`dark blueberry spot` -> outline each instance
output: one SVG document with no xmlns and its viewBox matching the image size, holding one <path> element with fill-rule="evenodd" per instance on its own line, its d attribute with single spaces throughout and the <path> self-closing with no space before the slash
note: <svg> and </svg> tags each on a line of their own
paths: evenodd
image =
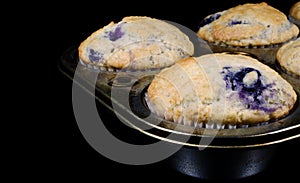
<svg viewBox="0 0 300 183">
<path fill-rule="evenodd" d="M 210 16 L 207 18 L 206 18 L 200 22 L 198 29 L 199 28 L 200 28 L 206 25 L 211 23 L 219 18 L 220 18 L 221 15 L 219 14 L 215 14 L 211 16 Z"/>
<path fill-rule="evenodd" d="M 229 25 L 231 26 L 235 25 L 242 24 L 242 21 L 231 21 Z"/>
<path fill-rule="evenodd" d="M 178 48 L 177 51 L 181 57 L 185 57 L 186 55 L 186 54 L 182 48 Z"/>
<path fill-rule="evenodd" d="M 265 97 L 263 97 L 263 92 L 268 89 L 273 85 L 271 84 L 266 85 L 262 83 L 261 78 L 261 73 L 257 70 L 256 69 L 247 67 L 248 68 L 243 68 L 239 71 L 237 72 L 233 72 L 231 71 L 231 67 L 223 67 L 223 71 L 221 73 L 226 84 L 226 89 L 228 90 L 237 91 L 239 97 L 244 104 L 246 108 L 256 110 L 254 109 L 261 110 L 262 110 L 266 112 L 272 112 L 276 109 L 274 108 L 266 107 L 265 104 Z M 257 80 L 250 84 L 246 84 L 244 83 L 244 79 L 248 73 L 253 72 L 253 71 L 257 73 Z M 272 92 L 270 89 L 271 94 L 272 96 Z"/>
<path fill-rule="evenodd" d="M 231 82 L 231 78 L 232 78 L 234 73 L 230 72 L 231 67 L 223 67 L 223 71 L 220 73 L 225 76 L 223 77 L 225 78 L 223 78 L 226 84 L 226 89 L 230 89 L 232 84 Z"/>
<path fill-rule="evenodd" d="M 249 24 L 249 23 L 238 20 L 231 20 L 233 21 L 229 22 L 228 26 L 231 26 L 243 24 Z"/>
<path fill-rule="evenodd" d="M 92 62 L 96 62 L 103 61 L 104 57 L 103 59 L 103 53 L 101 53 L 92 49 L 90 49 L 89 60 Z"/>
<path fill-rule="evenodd" d="M 125 33 L 121 31 L 121 26 L 118 26 L 114 31 L 110 31 L 108 34 L 108 36 L 111 41 L 115 41 L 121 38 L 124 34 Z"/>
</svg>

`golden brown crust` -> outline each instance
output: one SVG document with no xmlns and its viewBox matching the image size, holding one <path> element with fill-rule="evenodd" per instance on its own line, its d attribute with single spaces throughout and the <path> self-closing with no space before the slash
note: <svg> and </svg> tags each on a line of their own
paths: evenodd
<svg viewBox="0 0 300 183">
<path fill-rule="evenodd" d="M 204 104 L 205 100 L 211 100 L 213 94 L 210 85 L 209 80 L 206 78 L 204 70 L 203 72 L 196 72 L 203 69 L 201 68 L 195 59 L 191 57 L 180 61 L 171 68 L 164 69 L 161 73 L 157 75 L 148 89 L 148 94 L 151 101 L 155 103 L 155 111 L 159 111 L 158 113 L 162 116 L 169 120 L 190 125 L 195 121 L 199 120 L 204 121 L 208 121 L 211 115 L 211 107 Z M 190 102 L 195 101 L 197 102 Z"/>
<path fill-rule="evenodd" d="M 299 30 L 296 25 L 292 24 L 287 18 L 285 14 L 264 2 L 255 4 L 253 3 L 248 3 L 231 8 L 220 13 L 221 16 L 216 20 L 211 23 L 199 28 L 197 34 L 202 38 L 210 42 L 223 43 L 234 46 L 242 46 L 257 45 L 255 46 L 265 45 L 276 44 L 285 42 L 295 37 L 299 34 Z"/>
<path fill-rule="evenodd" d="M 296 3 L 291 7 L 291 8 L 289 13 L 291 17 L 293 17 L 295 19 L 300 21 L 300 1 Z"/>
<path fill-rule="evenodd" d="M 300 77 L 300 38 L 298 38 L 298 39 L 285 44 L 279 49 L 276 55 L 277 60 L 280 65 L 287 71 L 292 74 L 296 75 L 296 76 Z"/>
<path fill-rule="evenodd" d="M 173 64 L 180 59 L 193 55 L 194 51 L 194 44 L 190 41 L 188 36 L 175 26 L 164 21 L 157 19 L 144 16 L 130 16 L 128 17 L 124 17 L 120 22 L 116 23 L 112 22 L 106 26 L 94 32 L 79 45 L 79 58 L 83 63 L 97 66 L 120 69 L 126 68 L 127 69 L 139 70 L 156 69 L 162 68 Z"/>
</svg>

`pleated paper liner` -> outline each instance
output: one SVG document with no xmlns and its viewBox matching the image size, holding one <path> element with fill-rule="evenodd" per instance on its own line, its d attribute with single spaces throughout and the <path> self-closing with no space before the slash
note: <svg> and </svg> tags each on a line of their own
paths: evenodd
<svg viewBox="0 0 300 183">
<path fill-rule="evenodd" d="M 253 57 L 257 59 L 263 63 L 267 65 L 272 66 L 275 64 L 276 60 L 276 54 L 279 48 L 286 43 L 296 39 L 296 37 L 283 43 L 274 44 L 268 45 L 254 46 L 256 45 L 242 46 L 234 46 L 228 45 L 224 43 L 215 43 L 207 42 L 207 43 L 212 51 L 212 52 L 216 53 L 227 52 L 234 52 L 232 53 L 238 52 L 242 52 L 250 54 Z"/>
<path fill-rule="evenodd" d="M 164 68 L 168 67 L 170 66 L 167 66 L 159 68 L 152 68 L 146 69 L 126 68 L 120 68 L 110 67 L 110 66 L 92 63 L 86 63 L 79 59 L 79 61 L 81 65 L 93 70 L 100 71 L 117 72 L 144 72 L 151 71 L 149 72 L 158 71 Z"/>
<path fill-rule="evenodd" d="M 286 80 L 291 84 L 296 92 L 300 93 L 300 75 L 293 73 L 287 70 L 287 69 L 280 65 L 280 64 L 277 59 L 275 65 L 275 70 Z"/>
</svg>

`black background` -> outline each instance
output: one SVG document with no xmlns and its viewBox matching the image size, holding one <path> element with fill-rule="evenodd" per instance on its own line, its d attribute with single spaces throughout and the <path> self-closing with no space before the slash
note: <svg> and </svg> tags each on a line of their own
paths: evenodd
<svg viewBox="0 0 300 183">
<path fill-rule="evenodd" d="M 35 93 L 42 106 L 37 106 L 38 122 L 39 129 L 33 139 L 42 140 L 35 143 L 33 152 L 27 153 L 31 155 L 24 158 L 26 163 L 21 165 L 21 170 L 30 170 L 26 176 L 33 177 L 40 174 L 44 179 L 63 180 L 88 180 L 93 179 L 97 182 L 118 181 L 138 182 L 149 181 L 173 181 L 196 182 L 204 182 L 208 180 L 202 180 L 184 175 L 158 163 L 154 164 L 137 166 L 117 163 L 101 155 L 88 144 L 80 132 L 74 117 L 72 106 L 72 82 L 59 72 L 57 64 L 65 50 L 72 46 L 77 45 L 93 32 L 113 21 L 118 22 L 122 17 L 132 15 L 142 15 L 172 21 L 178 23 L 196 31 L 199 23 L 206 15 L 243 3 L 261 1 L 241 0 L 226 1 L 216 0 L 211 0 L 204 2 L 182 2 L 164 6 L 159 2 L 152 2 L 148 1 L 136 3 L 124 2 L 102 2 L 97 3 L 85 1 L 76 3 L 54 4 L 46 3 L 39 8 L 34 16 L 35 19 L 40 15 L 48 14 L 36 23 L 34 37 L 38 35 L 36 50 L 40 50 L 38 64 L 32 64 L 43 68 L 35 71 L 34 78 L 44 76 L 36 81 L 38 88 Z M 291 141 L 283 145 L 271 167 L 259 174 L 245 179 L 237 180 L 235 182 L 272 181 L 289 181 L 298 179 L 300 158 L 299 157 L 299 141 Z M 289 8 L 297 1 L 287 0 L 265 1 L 288 15 Z M 34 167 L 29 169 L 27 165 Z"/>
</svg>

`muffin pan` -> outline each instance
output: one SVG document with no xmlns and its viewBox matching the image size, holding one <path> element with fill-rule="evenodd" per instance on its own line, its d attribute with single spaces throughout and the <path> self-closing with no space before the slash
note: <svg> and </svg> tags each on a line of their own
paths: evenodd
<svg viewBox="0 0 300 183">
<path fill-rule="evenodd" d="M 147 88 L 154 76 L 160 70 L 140 71 L 131 72 L 99 70 L 85 67 L 79 63 L 77 45 L 75 45 L 64 52 L 58 63 L 59 68 L 62 73 L 95 97 L 100 106 L 110 112 L 104 114 L 110 119 L 110 125 L 119 125 L 125 121 L 126 125 L 120 138 L 125 141 L 128 136 L 126 130 L 143 136 L 145 139 L 139 138 L 137 142 L 129 142 L 134 143 L 146 142 L 150 139 L 155 141 L 160 140 L 183 146 L 175 153 L 164 161 L 180 172 L 187 175 L 205 179 L 234 179 L 246 177 L 254 175 L 264 170 L 272 160 L 276 151 L 282 143 L 300 138 L 300 108 L 299 91 L 296 91 L 298 96 L 297 101 L 294 107 L 287 116 L 277 120 L 254 126 L 240 126 L 233 129 L 229 128 L 223 129 L 214 126 L 198 127 L 187 126 L 173 123 L 160 118 L 151 113 L 146 104 L 146 94 Z M 95 76 L 95 72 L 97 76 L 96 83 L 91 82 L 91 78 Z M 78 80 L 73 79 L 75 72 L 80 76 Z M 120 121 L 117 116 L 122 117 L 123 122 Z M 278 71 L 279 68 L 274 65 L 274 69 Z M 99 113 L 104 112 L 99 109 Z"/>
<path fill-rule="evenodd" d="M 291 22 L 297 25 L 300 30 L 300 20 L 293 16 L 297 15 L 295 14 L 300 11 L 300 3 L 299 1 L 297 2 L 291 6 L 289 11 L 288 18 Z M 297 7 L 299 8 L 296 8 Z"/>
</svg>

